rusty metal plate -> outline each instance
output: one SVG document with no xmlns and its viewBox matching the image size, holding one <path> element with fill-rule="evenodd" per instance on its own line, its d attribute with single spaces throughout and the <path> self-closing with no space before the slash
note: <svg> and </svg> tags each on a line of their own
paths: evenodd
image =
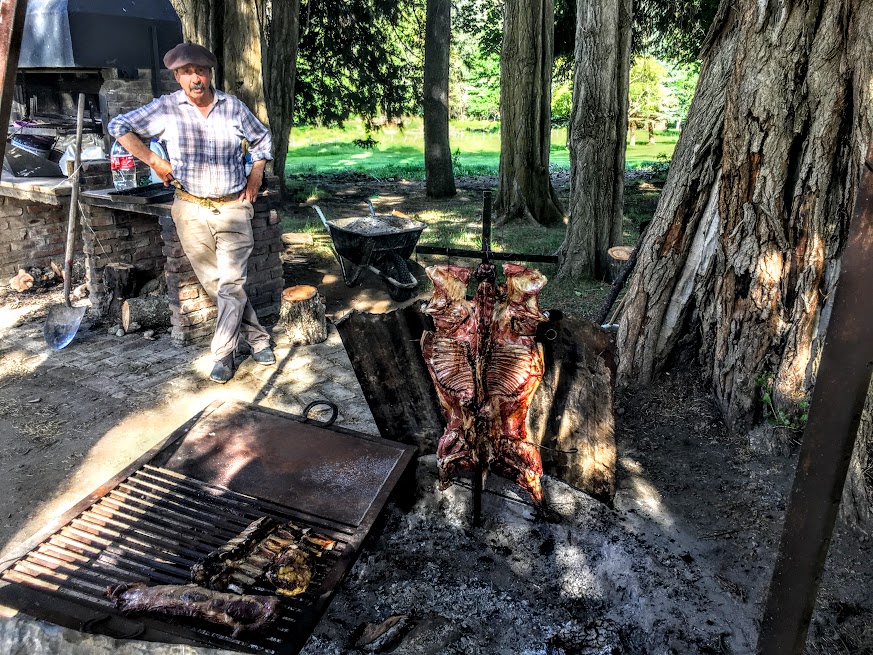
<svg viewBox="0 0 873 655">
<path fill-rule="evenodd" d="M 306 509 L 308 513 L 351 526 L 359 525 L 382 491 L 389 477 L 408 450 L 397 444 L 352 436 L 242 403 L 227 402 L 207 417 L 198 422 L 182 440 L 165 467 L 183 475 L 286 506 Z"/>
</svg>

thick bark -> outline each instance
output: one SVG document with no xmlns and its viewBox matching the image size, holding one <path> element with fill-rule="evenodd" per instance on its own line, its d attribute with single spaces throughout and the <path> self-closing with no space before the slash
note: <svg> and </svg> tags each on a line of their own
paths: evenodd
<svg viewBox="0 0 873 655">
<path fill-rule="evenodd" d="M 561 252 L 563 259 L 557 278 L 606 277 L 609 271 L 608 248 L 621 243 L 622 237 L 625 143 L 627 128 L 628 94 L 632 9 L 632 0 L 578 0 L 577 7 L 573 104 L 569 141 L 571 165 L 570 218 Z"/>
<path fill-rule="evenodd" d="M 564 211 L 550 181 L 549 172 L 551 79 L 552 75 L 554 10 L 553 0 L 508 0 L 505 5 L 503 42 L 501 54 L 501 148 L 499 170 L 499 189 L 495 205 L 498 225 L 518 218 L 544 225 L 556 225 L 564 220 Z"/>
<path fill-rule="evenodd" d="M 653 222 L 642 241 L 640 256 L 618 337 L 621 359 L 619 379 L 624 386 L 646 385 L 682 344 L 694 343 L 730 427 L 745 430 L 759 416 L 760 400 L 756 379 L 768 373 L 774 380 L 772 392 L 777 409 L 790 415 L 806 397 L 814 381 L 817 355 L 823 338 L 862 161 L 873 132 L 870 82 L 873 64 L 873 1 L 826 0 L 811 4 L 741 1 L 732 13 L 724 1 L 704 61 L 697 92 Z"/>
<path fill-rule="evenodd" d="M 300 0 L 244 2 L 240 0 L 172 0 L 181 20 L 185 39 L 205 46 L 215 53 L 219 61 L 215 76 L 216 86 L 239 97 L 271 131 L 273 142 L 273 172 L 284 181 L 284 163 L 287 156 L 289 135 L 292 124 L 293 103 L 299 28 L 299 14 Z"/>
<path fill-rule="evenodd" d="M 429 197 L 440 198 L 450 197 L 456 195 L 449 139 L 449 61 L 451 37 L 451 0 L 427 0 L 425 47 L 423 106 L 424 114 L 424 145 L 426 180 L 426 192 Z"/>
</svg>

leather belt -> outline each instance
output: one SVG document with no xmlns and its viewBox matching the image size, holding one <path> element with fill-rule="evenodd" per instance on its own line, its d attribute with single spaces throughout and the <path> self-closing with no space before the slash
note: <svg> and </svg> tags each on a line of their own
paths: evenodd
<svg viewBox="0 0 873 655">
<path fill-rule="evenodd" d="M 216 213 L 220 205 L 238 201 L 239 193 L 230 194 L 215 198 L 205 198 L 199 197 L 177 188 L 175 194 L 176 198 L 202 206 L 211 209 Z"/>
</svg>

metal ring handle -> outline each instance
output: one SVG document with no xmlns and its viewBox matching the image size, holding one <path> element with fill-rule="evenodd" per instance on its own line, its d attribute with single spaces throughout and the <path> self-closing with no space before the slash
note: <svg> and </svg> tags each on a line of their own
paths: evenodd
<svg viewBox="0 0 873 655">
<path fill-rule="evenodd" d="M 324 427 L 328 427 L 334 423 L 338 416 L 338 406 L 332 402 L 325 400 L 317 400 L 311 402 L 304 408 L 303 412 L 304 422 L 308 422 L 312 420 L 308 415 L 312 408 L 321 405 L 329 407 L 332 413 L 328 420 L 324 422 Z"/>
</svg>

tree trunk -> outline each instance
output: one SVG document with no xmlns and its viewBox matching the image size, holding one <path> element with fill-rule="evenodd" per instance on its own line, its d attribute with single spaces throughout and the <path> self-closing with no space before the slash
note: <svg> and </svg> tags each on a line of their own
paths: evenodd
<svg viewBox="0 0 873 655">
<path fill-rule="evenodd" d="M 818 353 L 826 330 L 832 296 L 863 159 L 873 133 L 870 79 L 873 72 L 873 2 L 826 0 L 812 4 L 740 1 L 733 13 L 723 1 L 707 47 L 698 86 L 653 223 L 645 235 L 618 336 L 621 359 L 618 378 L 623 386 L 645 385 L 677 352 L 679 345 L 693 342 L 730 428 L 744 431 L 760 416 L 760 392 L 756 379 L 773 378 L 771 391 L 777 411 L 798 415 L 814 381 Z"/>
<path fill-rule="evenodd" d="M 501 147 L 499 169 L 499 188 L 495 205 L 498 225 L 517 219 L 523 219 L 535 224 L 558 225 L 564 220 L 564 211 L 551 183 L 549 173 L 551 80 L 552 76 L 554 9 L 553 0 L 508 0 L 505 5 L 503 41 L 501 56 Z"/>
<path fill-rule="evenodd" d="M 629 127 L 629 134 L 630 132 L 629 141 L 629 146 L 636 146 L 636 131 L 637 127 L 635 122 L 631 121 Z"/>
<path fill-rule="evenodd" d="M 449 61 L 451 37 L 451 0 L 427 0 L 425 47 L 423 107 L 424 111 L 424 144 L 427 196 L 437 198 L 450 197 L 456 195 L 449 139 Z"/>
<path fill-rule="evenodd" d="M 654 121 L 649 121 L 647 126 L 648 130 L 648 144 L 653 145 L 656 143 L 654 133 Z"/>
<path fill-rule="evenodd" d="M 608 249 L 622 242 L 624 174 L 626 144 L 632 8 L 632 0 L 579 0 L 577 7 L 572 123 L 570 149 L 571 172 L 570 219 L 561 252 L 563 260 L 557 279 L 605 278 L 609 271 Z"/>
<path fill-rule="evenodd" d="M 215 52 L 219 62 L 215 77 L 215 85 L 240 98 L 271 131 L 273 143 L 273 171 L 284 183 L 285 162 L 287 155 L 289 135 L 293 120 L 293 103 L 299 28 L 299 14 L 300 0 L 244 2 L 240 0 L 171 0 L 182 21 L 184 39 L 199 43 Z"/>
</svg>

